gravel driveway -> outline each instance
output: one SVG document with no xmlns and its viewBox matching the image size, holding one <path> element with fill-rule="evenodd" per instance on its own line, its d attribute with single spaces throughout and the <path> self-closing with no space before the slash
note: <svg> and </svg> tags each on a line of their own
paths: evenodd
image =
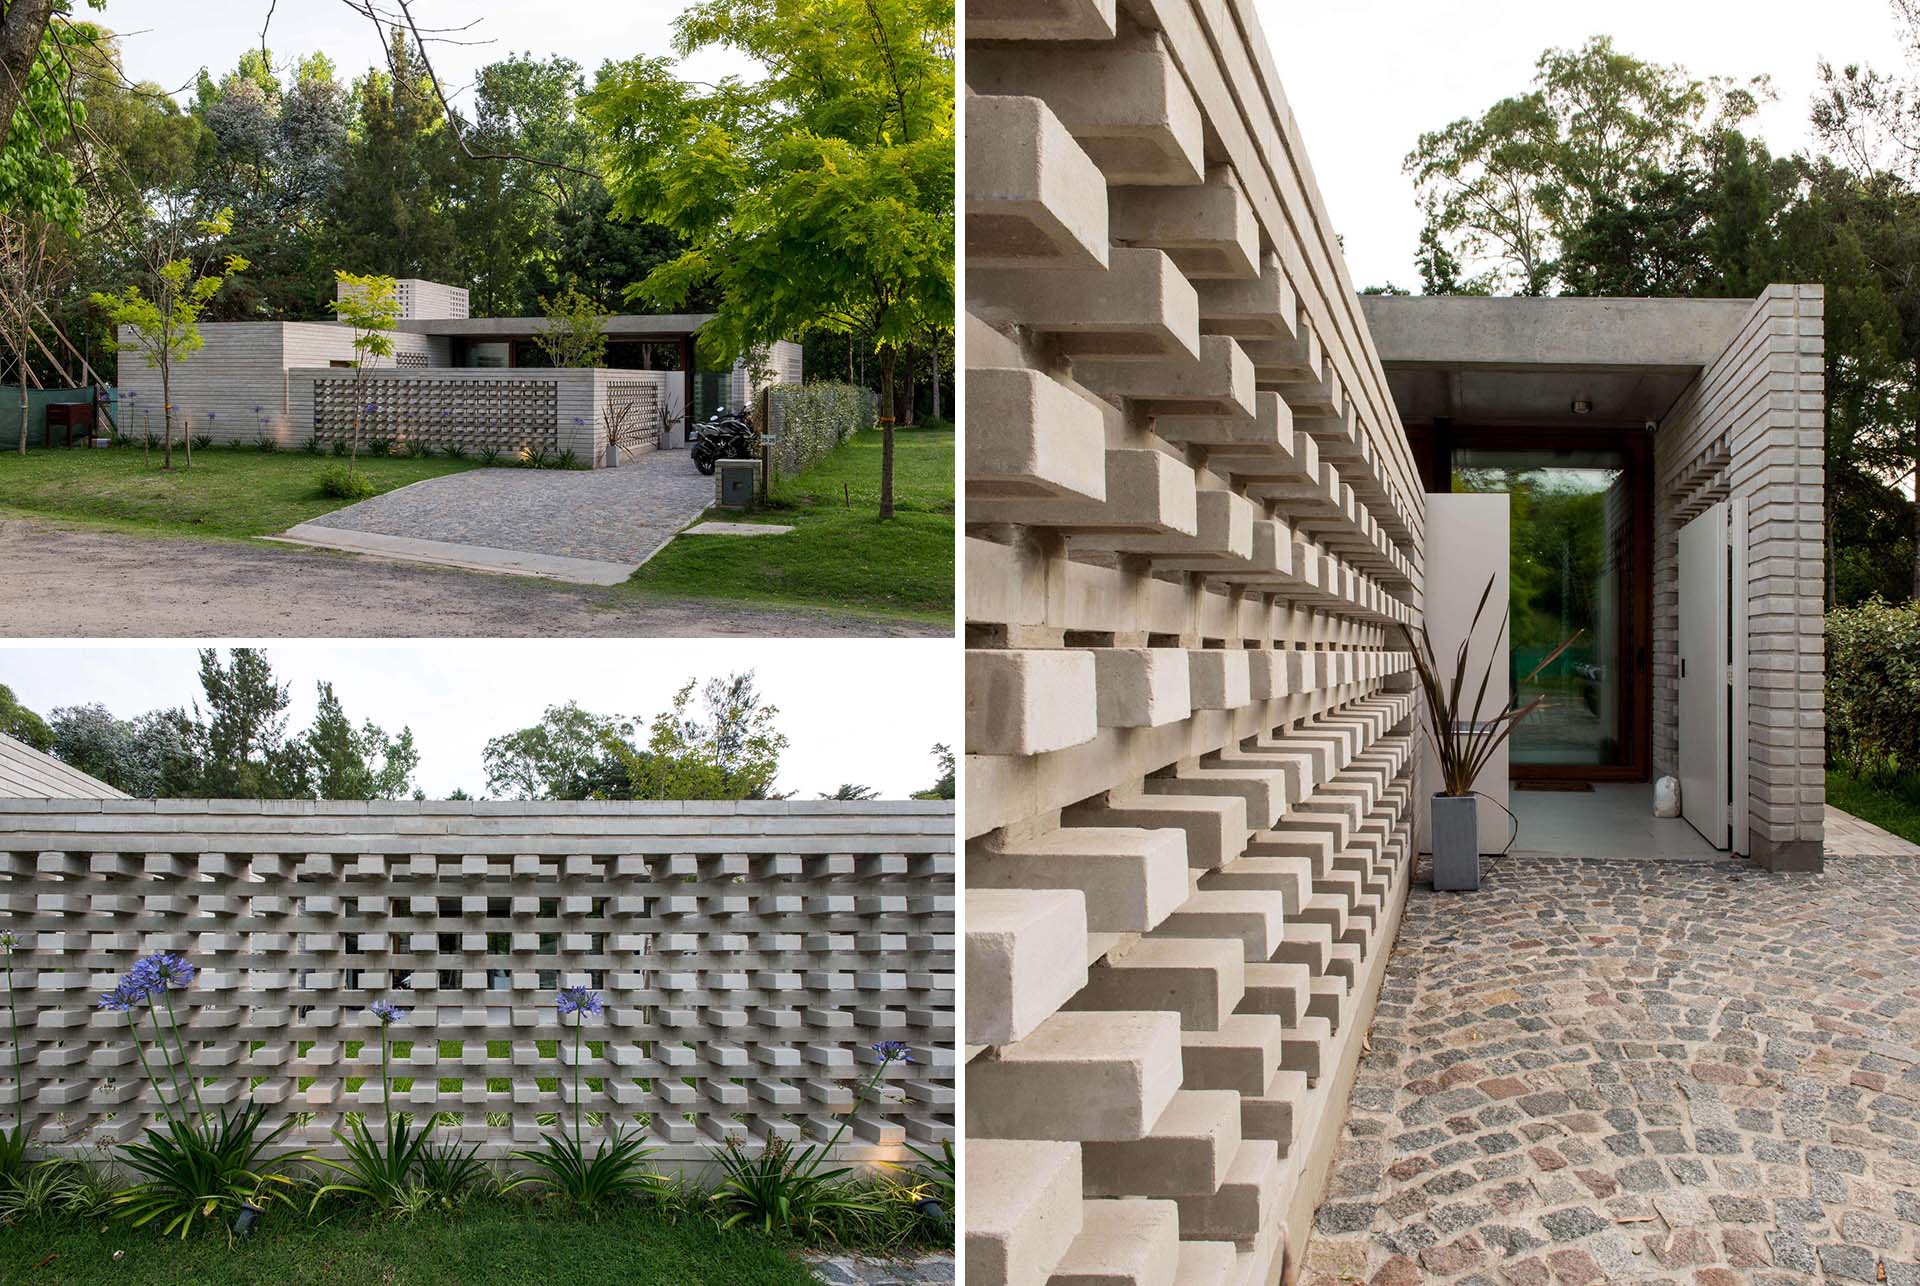
<svg viewBox="0 0 1920 1286">
<path fill-rule="evenodd" d="M 428 479 L 342 508 L 299 525 L 288 534 L 326 540 L 332 533 L 353 533 L 464 547 L 475 565 L 490 565 L 484 551 L 495 550 L 612 565 L 625 570 L 607 579 L 622 580 L 713 502 L 714 480 L 697 472 L 686 451 L 655 451 L 611 469 L 575 470 L 480 468 Z"/>
<path fill-rule="evenodd" d="M 302 637 L 845 636 L 950 636 L 951 626 L 861 616 L 721 603 L 661 602 L 621 590 L 589 588 L 530 578 L 469 573 L 356 556 L 236 543 L 140 537 L 0 517 L 0 635 L 23 637 Z"/>
<path fill-rule="evenodd" d="M 1305 1284 L 1446 1282 L 1554 1284 L 1661 1282 L 1702 1286 L 1825 1281 L 1920 1283 L 1920 857 L 1830 855 L 1824 875 L 1770 875 L 1741 860 L 1691 864 L 1555 859 L 1498 862 L 1482 892 L 1459 896 L 1414 886 L 1353 1096 L 1352 1109 L 1300 1278 Z"/>
</svg>

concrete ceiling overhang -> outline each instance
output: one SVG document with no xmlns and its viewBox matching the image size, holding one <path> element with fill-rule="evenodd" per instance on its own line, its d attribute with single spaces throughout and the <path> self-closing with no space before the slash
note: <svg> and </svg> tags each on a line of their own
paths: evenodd
<svg viewBox="0 0 1920 1286">
<path fill-rule="evenodd" d="M 544 330 L 547 325 L 546 318 L 526 317 L 490 318 L 404 319 L 398 323 L 398 330 L 430 335 L 484 340 L 495 339 L 528 338 Z M 654 339 L 679 338 L 694 334 L 715 316 L 711 314 L 675 314 L 623 315 L 608 316 L 602 328 L 610 339 Z"/>
<path fill-rule="evenodd" d="M 1639 427 L 1662 420 L 1698 374 L 1728 346 L 1753 308 L 1753 300 L 1363 296 L 1361 302 L 1400 417 L 1406 425 L 1453 424 L 1524 427 Z M 1584 415 L 1572 409 L 1577 401 L 1591 405 Z"/>
</svg>

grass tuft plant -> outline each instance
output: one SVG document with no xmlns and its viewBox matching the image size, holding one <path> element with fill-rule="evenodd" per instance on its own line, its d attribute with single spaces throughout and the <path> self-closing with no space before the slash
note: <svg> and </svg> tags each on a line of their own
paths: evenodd
<svg viewBox="0 0 1920 1286">
<path fill-rule="evenodd" d="M 383 1213 L 408 1218 L 420 1210 L 423 1196 L 430 1202 L 431 1196 L 414 1183 L 414 1176 L 433 1134 L 434 1122 L 430 1117 L 423 1126 L 392 1110 L 391 1026 L 403 1018 L 406 1012 L 390 1001 L 379 1000 L 369 1007 L 369 1014 L 379 1023 L 384 1122 L 382 1134 L 376 1136 L 362 1114 L 349 1117 L 346 1130 L 335 1129 L 334 1136 L 347 1154 L 343 1162 L 322 1157 L 320 1164 L 347 1175 L 349 1181 L 324 1185 L 314 1194 L 313 1206 L 334 1192 L 358 1195 L 374 1203 Z"/>
</svg>

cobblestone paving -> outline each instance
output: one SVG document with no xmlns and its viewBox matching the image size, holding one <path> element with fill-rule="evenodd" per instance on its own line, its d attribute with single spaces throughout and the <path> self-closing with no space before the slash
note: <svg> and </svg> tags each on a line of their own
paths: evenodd
<svg viewBox="0 0 1920 1286">
<path fill-rule="evenodd" d="M 427 480 L 354 504 L 310 521 L 313 526 L 637 565 L 713 502 L 714 480 L 698 473 L 685 450 L 652 452 L 614 468 L 588 471 L 481 468 Z"/>
<path fill-rule="evenodd" d="M 1714 1286 L 1818 1280 L 1920 1286 L 1920 865 L 1911 857 L 1831 857 L 1824 875 L 1771 876 L 1742 861 L 1684 864 L 1542 858 L 1497 863 L 1478 894 L 1438 894 L 1416 883 L 1362 1063 L 1343 1140 L 1300 1277 L 1309 1284 L 1670 1282 Z"/>
<path fill-rule="evenodd" d="M 810 1256 L 810 1265 L 817 1276 L 830 1286 L 917 1286 L 922 1283 L 955 1283 L 955 1262 L 952 1256 L 933 1256 L 912 1260 L 879 1260 L 853 1256 Z"/>
</svg>

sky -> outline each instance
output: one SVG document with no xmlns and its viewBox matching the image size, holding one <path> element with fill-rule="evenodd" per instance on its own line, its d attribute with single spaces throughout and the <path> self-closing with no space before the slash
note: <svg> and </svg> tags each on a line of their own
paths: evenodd
<svg viewBox="0 0 1920 1286">
<path fill-rule="evenodd" d="M 1778 98 L 1751 126 L 1778 155 L 1809 146 L 1808 108 L 1818 84 L 1817 61 L 1865 62 L 1891 72 L 1904 67 L 1888 0 L 1823 0 L 1817 4 L 1733 4 L 1723 0 L 1616 0 L 1604 6 L 1519 0 L 1350 0 L 1312 5 L 1293 0 L 1253 0 L 1335 229 L 1341 236 L 1355 287 L 1388 283 L 1416 290 L 1420 281 L 1413 262 L 1421 221 L 1412 186 L 1400 167 L 1419 135 L 1530 88 L 1535 60 L 1548 47 L 1577 47 L 1591 35 L 1610 34 L 1620 49 L 1646 60 L 1685 66 L 1695 77 L 1771 75 Z"/>
<path fill-rule="evenodd" d="M 325 52 L 335 63 L 343 80 L 352 80 L 372 65 L 384 65 L 383 40 L 370 21 L 342 0 L 109 0 L 96 19 L 120 34 L 128 78 L 153 81 L 170 90 L 189 89 L 204 64 L 216 78 L 234 67 L 243 51 L 257 48 L 271 8 L 268 43 L 277 67 L 313 51 Z M 674 0 L 412 0 L 412 13 L 421 30 L 473 25 L 465 31 L 447 33 L 448 44 L 428 35 L 430 59 L 457 105 L 466 105 L 475 70 L 514 53 L 530 52 L 537 58 L 563 53 L 581 65 L 589 81 L 604 59 L 671 54 L 671 22 L 688 4 Z M 701 51 L 683 65 L 684 75 L 700 81 L 753 73 L 754 64 L 729 51 Z"/>
<path fill-rule="evenodd" d="M 682 682 L 754 669 L 759 690 L 780 710 L 776 726 L 791 739 L 775 789 L 809 799 L 849 782 L 877 788 L 884 798 L 902 798 L 932 785 L 938 773 L 930 746 L 959 742 L 960 671 L 951 642 L 937 639 L 615 641 L 599 640 L 264 644 L 278 680 L 292 683 L 291 728 L 304 728 L 315 712 L 315 681 L 329 679 L 351 720 L 373 719 L 391 733 L 410 725 L 422 757 L 415 781 L 430 797 L 443 798 L 458 786 L 479 797 L 486 788 L 481 753 L 488 738 L 537 722 L 546 706 L 572 699 L 594 712 L 649 717 L 665 709 Z M 196 648 L 139 644 L 116 646 L 0 647 L 0 678 L 26 706 L 46 717 L 58 706 L 99 702 L 121 718 L 200 699 Z"/>
</svg>

